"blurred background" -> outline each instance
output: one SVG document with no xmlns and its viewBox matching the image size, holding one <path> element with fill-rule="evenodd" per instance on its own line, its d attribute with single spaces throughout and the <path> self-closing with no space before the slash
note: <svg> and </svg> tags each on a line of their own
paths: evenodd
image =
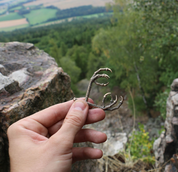
<svg viewBox="0 0 178 172">
<path fill-rule="evenodd" d="M 127 107 L 130 111 L 129 116 L 135 115 L 141 119 L 155 118 L 159 117 L 163 121 L 166 117 L 166 102 L 170 90 L 170 86 L 173 80 L 178 77 L 178 60 L 177 56 L 178 52 L 178 2 L 174 0 L 89 0 L 15 0 L 0 0 L 0 42 L 8 42 L 15 41 L 32 43 L 37 47 L 52 56 L 63 70 L 71 76 L 71 86 L 76 96 L 83 96 L 87 87 L 88 81 L 93 74 L 93 72 L 102 67 L 108 67 L 112 69 L 113 73 L 108 73 L 110 77 L 109 82 L 109 88 L 110 90 L 125 96 Z M 99 99 L 95 95 L 94 99 Z M 102 92 L 102 90 L 97 91 Z"/>
</svg>

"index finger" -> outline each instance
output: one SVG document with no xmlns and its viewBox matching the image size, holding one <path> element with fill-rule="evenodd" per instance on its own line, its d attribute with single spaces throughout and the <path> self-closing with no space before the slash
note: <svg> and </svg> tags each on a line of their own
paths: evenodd
<svg viewBox="0 0 178 172">
<path fill-rule="evenodd" d="M 66 115 L 74 101 L 72 100 L 70 100 L 70 101 L 62 103 L 57 104 L 52 106 L 48 108 L 38 112 L 33 115 L 29 116 L 29 118 L 33 118 L 31 119 L 35 120 L 47 128 L 51 127 L 53 125 L 59 121 L 65 118 Z M 94 102 L 90 99 L 89 100 L 90 102 Z M 79 99 L 83 99 L 85 98 L 81 98 Z"/>
</svg>

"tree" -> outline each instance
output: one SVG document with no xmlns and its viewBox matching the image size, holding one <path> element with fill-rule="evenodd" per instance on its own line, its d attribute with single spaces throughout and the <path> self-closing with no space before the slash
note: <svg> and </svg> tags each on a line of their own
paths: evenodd
<svg viewBox="0 0 178 172">
<path fill-rule="evenodd" d="M 59 66 L 60 64 L 61 66 L 60 61 L 61 56 L 59 48 L 55 41 L 52 39 L 48 42 L 51 44 L 50 51 L 50 53 L 49 53 L 54 59 L 55 57 L 55 59 Z"/>
<path fill-rule="evenodd" d="M 61 56 L 65 56 L 67 52 L 68 49 L 65 43 L 63 42 L 61 42 L 60 45 L 60 52 Z"/>
<path fill-rule="evenodd" d="M 62 57 L 59 62 L 65 72 L 70 76 L 71 80 L 71 86 L 72 90 L 76 93 L 78 93 L 78 91 L 75 84 L 78 82 L 81 71 L 82 70 L 78 67 L 77 67 L 75 62 L 68 57 Z"/>
<path fill-rule="evenodd" d="M 135 6 L 133 4 L 129 4 L 129 1 L 116 0 L 114 6 L 114 16 L 117 20 L 117 25 L 110 28 L 106 30 L 102 29 L 99 32 L 93 39 L 92 46 L 95 51 L 99 53 L 103 52 L 103 53 L 107 58 L 111 67 L 114 69 L 116 82 L 118 82 L 118 78 L 121 82 L 120 85 L 122 88 L 131 90 L 136 99 L 135 101 L 142 105 L 140 106 L 141 110 L 146 109 L 150 116 L 150 108 L 152 108 L 154 102 L 155 92 L 154 90 L 156 89 L 155 85 L 157 82 L 157 78 L 158 76 L 156 72 L 158 67 L 157 59 L 151 57 L 150 50 L 150 46 L 149 36 L 145 29 L 144 23 L 142 22 L 143 18 L 143 12 L 141 11 L 135 10 Z M 142 99 L 142 101 L 139 100 Z"/>
<path fill-rule="evenodd" d="M 161 86 L 161 90 L 157 90 L 156 101 L 156 105 L 164 118 L 166 111 L 166 106 L 165 106 L 168 93 L 170 90 L 170 85 L 174 79 L 178 77 L 177 65 L 178 61 L 177 55 L 178 53 L 178 39 L 177 35 L 178 21 L 178 2 L 174 0 L 154 0 L 148 2 L 141 0 L 135 0 L 135 9 L 143 13 L 143 18 L 142 22 L 145 30 L 148 34 L 151 41 L 147 40 L 147 44 L 149 41 L 151 57 L 157 59 L 158 63 L 158 70 L 157 72 L 159 76 L 158 81 Z M 164 106 L 164 111 L 163 109 Z"/>
<path fill-rule="evenodd" d="M 87 69 L 88 73 L 87 71 L 87 78 L 90 79 L 94 72 L 100 68 L 104 67 L 103 68 L 107 66 L 105 66 L 106 60 L 105 62 L 106 58 L 105 56 L 99 56 L 91 52 L 90 52 L 88 60 Z"/>
<path fill-rule="evenodd" d="M 84 79 L 86 77 L 87 69 L 88 57 L 88 53 L 87 49 L 83 46 L 79 46 L 75 45 L 70 49 L 68 50 L 67 55 L 69 57 L 74 61 L 76 62 L 76 64 L 81 70 L 82 71 L 80 75 L 80 79 Z"/>
<path fill-rule="evenodd" d="M 160 97 L 160 94 L 164 94 L 165 87 L 169 87 L 172 82 L 172 80 L 178 76 L 177 67 L 178 60 L 177 56 L 178 52 L 178 39 L 177 35 L 178 21 L 178 2 L 174 0 L 169 1 L 167 0 L 151 0 L 147 1 L 143 0 L 135 0 L 131 1 L 115 0 L 113 5 L 111 5 L 114 11 L 114 18 L 112 19 L 115 23 L 110 29 L 101 29 L 93 39 L 92 46 L 95 52 L 102 53 L 106 56 L 110 64 L 115 71 L 115 75 L 116 83 L 118 78 L 121 80 L 120 86 L 127 89 L 130 89 L 135 96 L 135 100 L 137 102 L 137 108 L 141 104 L 140 97 L 142 97 L 142 102 L 141 109 L 146 108 L 148 113 L 150 108 L 154 108 L 154 102 L 156 97 Z"/>
<path fill-rule="evenodd" d="M 161 0 L 149 1 L 149 3 L 145 1 L 141 0 L 135 0 L 135 9 L 141 11 L 142 11 L 144 20 L 142 20 L 143 25 L 145 30 L 148 34 L 151 41 L 150 46 L 151 51 L 151 55 L 152 57 L 157 59 L 159 64 L 159 70 L 161 71 L 160 76 L 161 74 L 160 81 L 165 85 L 170 85 L 175 77 L 175 73 L 177 76 L 177 65 L 176 65 L 178 61 L 177 55 L 178 51 L 178 39 L 177 35 L 178 21 L 178 2 L 174 0 Z"/>
</svg>

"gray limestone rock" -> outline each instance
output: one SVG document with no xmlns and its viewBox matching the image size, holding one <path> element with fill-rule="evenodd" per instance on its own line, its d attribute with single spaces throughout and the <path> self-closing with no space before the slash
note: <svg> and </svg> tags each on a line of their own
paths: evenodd
<svg viewBox="0 0 178 172">
<path fill-rule="evenodd" d="M 0 73 L 0 95 L 3 96 L 1 95 L 7 96 L 16 92 L 20 91 L 19 83 L 11 78 L 3 75 Z"/>
<path fill-rule="evenodd" d="M 167 110 L 165 123 L 164 128 L 165 126 L 165 130 L 160 136 L 154 143 L 154 149 L 155 155 L 157 162 L 156 161 L 156 166 L 159 167 L 163 166 L 164 163 L 168 163 L 167 164 L 165 167 L 165 171 L 173 170 L 174 172 L 177 167 L 178 166 L 177 161 L 169 161 L 177 154 L 178 146 L 178 79 L 175 79 L 172 84 L 171 86 L 171 90 L 169 96 L 167 100 Z"/>
</svg>

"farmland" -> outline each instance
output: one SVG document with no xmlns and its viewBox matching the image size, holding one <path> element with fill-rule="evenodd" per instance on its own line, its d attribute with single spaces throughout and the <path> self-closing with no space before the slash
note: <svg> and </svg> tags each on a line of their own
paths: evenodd
<svg viewBox="0 0 178 172">
<path fill-rule="evenodd" d="M 111 2 L 111 0 L 89 0 L 91 1 L 83 0 L 48 0 L 38 0 L 34 1 L 28 0 L 16 0 L 12 2 L 9 1 L 11 0 L 2 0 L 4 1 L 0 1 L 0 31 L 5 30 L 4 28 L 8 27 L 7 31 L 10 30 L 16 29 L 23 27 L 27 27 L 31 26 L 32 27 L 40 25 L 48 25 L 51 23 L 59 23 L 69 21 L 71 21 L 71 19 L 78 19 L 83 17 L 85 18 L 96 17 L 100 17 L 103 15 L 105 15 L 106 11 L 104 6 L 106 2 Z M 6 4 L 10 2 L 10 6 Z"/>
<path fill-rule="evenodd" d="M 7 15 L 4 15 L 0 16 L 0 21 L 5 21 L 14 20 L 20 19 L 24 18 L 17 13 L 11 13 Z"/>
<path fill-rule="evenodd" d="M 4 13 L 4 11 L 5 13 L 7 9 L 6 8 L 2 8 L 1 10 L 0 8 L 0 15 Z"/>
<path fill-rule="evenodd" d="M 19 24 L 15 26 L 10 26 L 2 28 L 0 28 L 0 32 L 4 32 L 2 31 L 7 32 L 12 31 L 17 29 L 21 29 L 24 28 L 29 27 L 29 24 Z"/>
<path fill-rule="evenodd" d="M 22 25 L 27 24 L 29 23 L 26 21 L 26 18 L 22 18 L 24 19 L 12 20 L 8 21 L 4 21 L 0 22 L 0 26 L 2 26 L 0 28 L 5 28 L 9 27 Z"/>
<path fill-rule="evenodd" d="M 24 15 L 28 20 L 31 25 L 33 25 L 44 22 L 51 18 L 54 18 L 57 11 L 58 10 L 53 9 L 49 9 L 43 8 L 44 9 L 34 10 L 29 13 L 25 15 Z"/>
<path fill-rule="evenodd" d="M 58 7 L 60 9 L 65 9 L 72 8 L 80 6 L 92 5 L 93 6 L 105 6 L 105 3 L 112 2 L 112 0 L 89 0 L 91 1 L 85 0 L 49 0 L 51 1 L 47 0 L 38 0 L 24 4 L 24 6 L 38 5 L 43 4 L 46 8 L 46 6 L 50 6 L 52 5 Z"/>
</svg>

